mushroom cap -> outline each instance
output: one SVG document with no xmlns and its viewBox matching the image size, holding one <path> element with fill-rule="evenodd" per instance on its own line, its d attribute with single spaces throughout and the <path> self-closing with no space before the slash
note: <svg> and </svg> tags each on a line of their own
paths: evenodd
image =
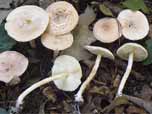
<svg viewBox="0 0 152 114">
<path fill-rule="evenodd" d="M 74 57 L 67 55 L 64 55 L 57 57 L 54 63 L 52 70 L 52 75 L 56 75 L 62 73 L 67 73 L 68 75 L 67 77 L 56 80 L 54 82 L 57 87 L 58 88 L 65 91 L 73 91 L 78 88 L 78 87 L 81 83 L 82 72 L 81 67 L 79 63 Z"/>
<path fill-rule="evenodd" d="M 46 9 L 50 16 L 50 21 L 49 28 L 51 32 L 55 35 L 59 35 L 71 32 L 75 27 L 78 23 L 79 18 L 78 14 L 76 10 L 72 5 L 72 4 L 69 3 L 64 1 L 59 1 L 54 3 L 53 3 Z"/>
<path fill-rule="evenodd" d="M 114 56 L 111 51 L 105 48 L 100 47 L 96 46 L 85 46 L 85 50 L 86 49 L 90 52 L 96 55 L 102 55 L 102 57 L 112 59 L 110 60 L 114 60 Z"/>
<path fill-rule="evenodd" d="M 133 11 L 129 9 L 128 9 L 121 11 L 119 14 L 117 19 L 118 19 L 122 27 L 122 33 L 125 38 L 131 40 L 138 40 L 142 39 L 148 34 L 149 30 L 149 25 L 148 21 L 146 17 L 142 12 L 138 11 Z"/>
<path fill-rule="evenodd" d="M 26 6 L 21 6 L 15 9 L 12 12 L 11 11 L 6 19 L 6 21 L 5 28 L 9 36 L 10 36 L 17 41 L 24 42 L 30 41 L 40 36 L 46 29 L 48 25 L 49 21 L 49 16 L 46 11 L 41 8 L 37 6 L 31 5 L 24 5 Z"/>
<path fill-rule="evenodd" d="M 0 81 L 2 81 L 6 83 L 8 83 L 13 79 L 20 76 L 24 73 L 28 66 L 28 62 L 29 63 L 27 58 L 25 56 L 18 52 L 14 51 L 4 51 L 6 52 L 2 52 L 0 55 Z"/>
<path fill-rule="evenodd" d="M 127 43 L 123 45 L 117 50 L 117 55 L 121 58 L 125 60 L 129 60 L 128 59 L 130 53 L 134 53 L 134 61 L 141 61 L 145 60 L 148 56 L 148 52 L 147 51 L 144 47 L 139 44 L 135 43 Z"/>
<path fill-rule="evenodd" d="M 57 51 L 62 50 L 63 50 L 70 47 L 72 45 L 73 41 L 73 35 L 70 33 L 65 34 L 63 35 L 55 36 L 50 33 L 47 32 L 43 34 L 41 38 L 41 41 L 44 46 L 49 49 L 55 50 L 59 50 Z"/>
<path fill-rule="evenodd" d="M 117 19 L 113 18 L 103 18 L 99 20 L 95 23 L 93 30 L 94 35 L 96 38 L 98 40 L 105 43 L 110 43 L 115 41 L 121 37 L 120 26 L 119 21 L 118 23 Z"/>
</svg>

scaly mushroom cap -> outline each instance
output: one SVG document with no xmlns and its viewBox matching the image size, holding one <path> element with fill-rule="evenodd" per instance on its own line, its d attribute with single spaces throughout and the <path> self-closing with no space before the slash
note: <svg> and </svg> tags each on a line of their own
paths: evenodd
<svg viewBox="0 0 152 114">
<path fill-rule="evenodd" d="M 46 11 L 41 8 L 37 6 L 31 5 L 25 5 L 27 6 L 22 6 L 15 9 L 12 12 L 11 11 L 6 19 L 6 21 L 5 28 L 9 36 L 10 36 L 17 41 L 24 42 L 30 41 L 40 36 L 46 29 L 48 25 L 49 21 L 49 16 Z"/>
<path fill-rule="evenodd" d="M 117 55 L 121 58 L 125 60 L 129 60 L 128 59 L 130 53 L 134 53 L 134 61 L 141 61 L 145 60 L 148 56 L 148 53 L 146 49 L 142 46 L 136 43 L 127 43 L 123 45 L 117 50 Z"/>
<path fill-rule="evenodd" d="M 62 35 L 55 36 L 50 33 L 47 32 L 43 34 L 41 38 L 41 41 L 44 46 L 49 49 L 55 50 L 59 50 L 57 51 L 62 50 L 63 50 L 70 47 L 72 45 L 73 41 L 73 35 L 70 33 L 69 33 Z"/>
<path fill-rule="evenodd" d="M 74 57 L 66 55 L 62 55 L 62 56 L 57 57 L 54 63 L 54 65 L 52 69 L 52 75 L 56 75 L 62 73 L 67 73 L 68 75 L 67 77 L 59 79 L 60 80 L 55 80 L 54 82 L 57 87 L 58 88 L 65 91 L 73 91 L 78 88 L 78 87 L 81 83 L 82 72 L 81 67 L 79 63 Z"/>
<path fill-rule="evenodd" d="M 108 50 L 108 49 L 96 46 L 85 46 L 85 50 L 86 49 L 90 52 L 96 55 L 100 55 L 105 58 L 110 58 L 108 59 L 114 60 L 114 56 L 111 51 Z"/>
<path fill-rule="evenodd" d="M 138 40 L 142 39 L 148 34 L 149 30 L 149 25 L 148 21 L 146 17 L 142 12 L 138 11 L 133 11 L 129 9 L 128 9 L 121 11 L 118 16 L 118 19 L 122 27 L 122 32 L 123 36 L 127 39 L 134 40 Z"/>
<path fill-rule="evenodd" d="M 15 51 L 6 51 L 0 54 L 0 81 L 2 81 L 6 83 L 9 83 L 11 80 L 20 76 L 24 73 L 28 66 L 28 59 L 23 55 Z"/>
<path fill-rule="evenodd" d="M 93 30 L 94 35 L 96 38 L 98 40 L 105 43 L 109 43 L 113 42 L 119 38 L 121 37 L 120 26 L 118 21 L 116 20 L 118 19 L 112 18 L 105 18 L 98 20 L 95 24 Z"/>
<path fill-rule="evenodd" d="M 69 3 L 64 1 L 60 1 L 53 3 L 47 8 L 47 10 L 48 14 L 49 12 L 50 17 L 50 21 L 49 28 L 52 34 L 53 33 L 55 35 L 59 35 L 71 32 L 74 29 L 78 22 L 79 18 L 78 14 L 76 10 L 72 5 L 72 4 Z"/>
</svg>

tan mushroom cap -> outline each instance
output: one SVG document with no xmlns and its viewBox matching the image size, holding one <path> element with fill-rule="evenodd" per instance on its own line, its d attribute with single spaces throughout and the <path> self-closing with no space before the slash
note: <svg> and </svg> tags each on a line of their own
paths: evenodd
<svg viewBox="0 0 152 114">
<path fill-rule="evenodd" d="M 17 78 L 23 74 L 27 68 L 28 67 L 28 63 L 29 63 L 27 58 L 23 55 L 18 52 L 14 51 L 4 51 L 6 52 L 2 52 L 0 55 L 0 81 L 2 81 L 6 83 L 9 83 L 12 79 Z"/>
<path fill-rule="evenodd" d="M 105 43 L 110 43 L 115 41 L 121 37 L 120 26 L 118 21 L 116 20 L 118 19 L 112 18 L 105 18 L 98 20 L 95 24 L 93 30 L 94 35 L 96 38 L 98 40 Z"/>
<path fill-rule="evenodd" d="M 72 45 L 73 41 L 73 35 L 70 33 L 65 34 L 63 35 L 55 36 L 50 33 L 47 32 L 43 34 L 41 38 L 41 42 L 46 48 L 59 51 L 59 50 L 63 50 L 70 47 Z"/>
<path fill-rule="evenodd" d="M 68 75 L 67 77 L 59 79 L 60 80 L 55 80 L 54 82 L 57 87 L 62 90 L 67 91 L 73 91 L 78 88 L 78 87 L 81 83 L 82 72 L 81 67 L 79 63 L 74 57 L 66 55 L 62 55 L 62 56 L 57 57 L 54 63 L 52 70 L 52 75 L 56 75 L 62 73 L 67 73 Z"/>
<path fill-rule="evenodd" d="M 9 36 L 10 36 L 17 41 L 24 42 L 30 41 L 40 36 L 46 29 L 48 25 L 49 21 L 49 16 L 46 11 L 41 8 L 37 6 L 31 5 L 24 5 L 26 6 L 21 6 L 15 9 L 12 12 L 11 11 L 6 19 L 6 21 L 5 28 Z"/>
<path fill-rule="evenodd" d="M 108 59 L 114 60 L 114 56 L 111 51 L 105 48 L 100 47 L 96 46 L 85 46 L 85 50 L 86 49 L 90 52 L 96 55 L 100 55 L 105 58 L 110 58 Z"/>
<path fill-rule="evenodd" d="M 130 53 L 134 53 L 134 61 L 141 61 L 145 60 L 148 56 L 148 52 L 147 51 L 144 47 L 139 44 L 135 43 L 127 43 L 123 45 L 117 50 L 117 55 L 121 58 L 125 60 L 129 60 L 128 59 Z"/>
<path fill-rule="evenodd" d="M 149 30 L 149 25 L 148 21 L 146 17 L 142 12 L 138 11 L 133 11 L 129 9 L 128 9 L 121 11 L 119 14 L 117 19 L 118 19 L 122 27 L 122 32 L 123 36 L 127 39 L 134 40 L 138 40 L 142 39 L 148 34 Z"/>
<path fill-rule="evenodd" d="M 71 32 L 74 29 L 78 22 L 79 18 L 78 14 L 76 10 L 72 5 L 72 4 L 69 3 L 65 1 L 60 1 L 53 3 L 49 6 L 48 5 L 47 12 L 49 13 L 50 17 L 50 21 L 49 28 L 51 32 L 55 35 L 59 35 Z"/>
</svg>

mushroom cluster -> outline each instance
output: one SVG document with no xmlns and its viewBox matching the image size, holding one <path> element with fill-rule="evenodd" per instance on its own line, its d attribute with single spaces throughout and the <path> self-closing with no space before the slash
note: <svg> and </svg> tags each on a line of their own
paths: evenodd
<svg viewBox="0 0 152 114">
<path fill-rule="evenodd" d="M 48 27 L 45 33 L 42 35 L 41 40 L 42 43 L 46 48 L 51 49 L 55 51 L 58 51 L 63 50 L 70 47 L 72 45 L 73 41 L 73 36 L 71 32 L 76 26 L 78 22 L 79 18 L 78 14 L 76 10 L 70 3 L 63 1 L 60 1 L 53 3 L 47 7 L 46 11 L 48 12 L 50 19 Z"/>
<path fill-rule="evenodd" d="M 32 40 L 33 40 L 41 36 L 41 41 L 42 43 L 45 47 L 56 51 L 63 50 L 71 46 L 73 42 L 73 36 L 71 32 L 76 26 L 78 22 L 79 18 L 78 14 L 75 8 L 69 3 L 65 1 L 59 1 L 54 3 L 53 3 L 46 8 L 48 9 L 45 10 L 37 6 L 33 5 L 29 5 L 21 6 L 15 9 L 11 12 L 9 14 L 6 19 L 5 29 L 7 32 L 9 36 L 10 36 L 17 41 L 22 42 L 26 42 L 30 41 L 32 44 Z"/>
<path fill-rule="evenodd" d="M 69 3 L 65 1 L 59 1 L 53 3 L 46 8 L 48 9 L 45 10 L 37 6 L 31 5 L 20 6 L 12 11 L 8 16 L 6 20 L 5 28 L 9 36 L 10 36 L 17 41 L 24 42 L 31 41 L 41 36 L 41 41 L 42 45 L 49 49 L 56 51 L 64 50 L 72 45 L 73 41 L 73 36 L 71 32 L 76 26 L 79 20 L 79 16 L 75 8 Z M 142 12 L 138 11 L 134 11 L 127 9 L 120 12 L 117 18 L 112 18 L 108 17 L 100 19 L 94 24 L 93 31 L 95 38 L 101 42 L 106 43 L 111 43 L 119 39 L 123 35 L 127 39 L 135 41 L 145 38 L 149 31 L 149 25 L 148 21 L 146 17 Z M 51 81 L 53 81 L 57 88 L 64 91 L 72 91 L 76 90 L 81 83 L 82 72 L 81 67 L 78 60 L 71 56 L 67 55 L 63 55 L 57 57 L 54 62 L 52 69 L 52 76 L 42 80 L 34 84 L 21 93 L 16 102 L 16 106 L 15 110 L 17 113 L 20 109 L 24 99 L 27 95 L 37 88 Z M 23 74 L 27 68 L 28 64 L 28 59 L 21 54 L 15 51 L 7 51 L 0 54 L 0 80 L 6 83 L 10 83 L 12 80 L 17 78 Z M 121 58 L 128 61 L 128 65 L 123 77 L 120 83 L 116 97 L 121 96 L 123 89 L 131 71 L 133 63 L 133 61 L 142 61 L 146 59 L 148 55 L 147 51 L 144 47 L 139 44 L 135 43 L 126 43 L 117 50 L 117 55 Z M 75 96 L 75 101 L 79 102 L 83 102 L 82 94 L 91 81 L 95 76 L 100 64 L 101 58 L 107 58 L 114 61 L 114 56 L 111 51 L 105 48 L 98 46 L 85 46 L 84 48 L 93 54 L 97 55 L 95 63 L 88 77 L 83 83 L 78 91 Z"/>
<path fill-rule="evenodd" d="M 93 31 L 95 38 L 101 42 L 106 43 L 111 43 L 115 41 L 121 37 L 123 35 L 126 39 L 133 40 L 133 41 L 143 39 L 148 34 L 149 30 L 149 25 L 148 21 L 146 17 L 142 12 L 138 11 L 134 11 L 127 9 L 120 12 L 117 18 L 110 18 L 108 17 L 100 19 L 94 24 Z M 122 95 L 122 92 L 128 77 L 131 71 L 133 60 L 138 61 L 142 61 L 146 59 L 148 55 L 148 53 L 146 49 L 142 46 L 136 43 L 127 43 L 118 49 L 117 54 L 119 57 L 125 60 L 128 60 L 128 65 L 125 73 L 122 79 L 118 89 L 117 96 L 116 94 L 117 97 Z M 101 57 L 105 57 L 109 58 L 113 60 L 114 58 L 113 54 L 108 50 L 104 48 L 95 46 L 85 46 L 86 49 L 92 53 L 97 55 L 97 58 L 94 66 L 91 72 L 88 77 L 81 86 L 79 90 L 75 96 L 75 100 L 79 102 L 83 102 L 83 98 L 82 95 L 84 91 L 94 77 L 96 73 L 99 66 L 100 60 L 101 62 Z"/>
<path fill-rule="evenodd" d="M 124 9 L 126 10 L 121 11 L 118 16 L 117 18 L 110 18 L 108 17 L 100 19 L 95 23 L 93 30 L 94 35 L 97 39 L 98 40 L 104 43 L 111 43 L 115 41 L 121 37 L 122 34 L 126 39 L 127 39 L 135 41 L 135 40 L 139 40 L 145 38 L 147 35 L 149 31 L 149 25 L 148 21 L 146 17 L 142 12 L 138 11 L 133 11 L 129 9 Z"/>
</svg>

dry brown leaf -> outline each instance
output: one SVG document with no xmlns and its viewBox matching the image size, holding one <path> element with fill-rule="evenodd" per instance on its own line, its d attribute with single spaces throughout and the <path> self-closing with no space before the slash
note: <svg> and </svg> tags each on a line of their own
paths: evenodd
<svg viewBox="0 0 152 114">
<path fill-rule="evenodd" d="M 108 87 L 104 86 L 99 86 L 101 87 L 96 86 L 92 87 L 89 91 L 91 93 L 100 94 L 101 95 L 105 95 L 109 94 L 110 91 Z"/>
<path fill-rule="evenodd" d="M 148 114 L 141 108 L 139 108 L 135 106 L 129 106 L 127 109 L 127 114 Z"/>
<path fill-rule="evenodd" d="M 69 48 L 61 52 L 63 53 L 60 54 L 67 54 L 73 56 L 79 60 L 84 60 L 85 58 L 85 60 L 90 58 L 92 54 L 91 54 L 84 49 L 85 44 L 86 45 L 90 45 L 92 42 L 96 41 L 96 40 L 93 35 L 92 30 L 91 32 L 88 28 L 88 25 L 94 20 L 96 16 L 92 8 L 88 6 L 83 14 L 80 15 L 79 23 L 75 30 L 73 32 L 74 37 L 74 41 L 73 45 Z"/>
<path fill-rule="evenodd" d="M 141 98 L 142 98 L 147 101 L 150 101 L 152 98 L 152 90 L 148 85 L 144 85 L 141 91 L 141 95 L 140 93 Z"/>
<path fill-rule="evenodd" d="M 45 95 L 48 99 L 54 103 L 54 101 L 55 103 L 57 98 L 52 88 L 51 87 L 47 87 L 43 89 L 43 95 Z"/>
</svg>

